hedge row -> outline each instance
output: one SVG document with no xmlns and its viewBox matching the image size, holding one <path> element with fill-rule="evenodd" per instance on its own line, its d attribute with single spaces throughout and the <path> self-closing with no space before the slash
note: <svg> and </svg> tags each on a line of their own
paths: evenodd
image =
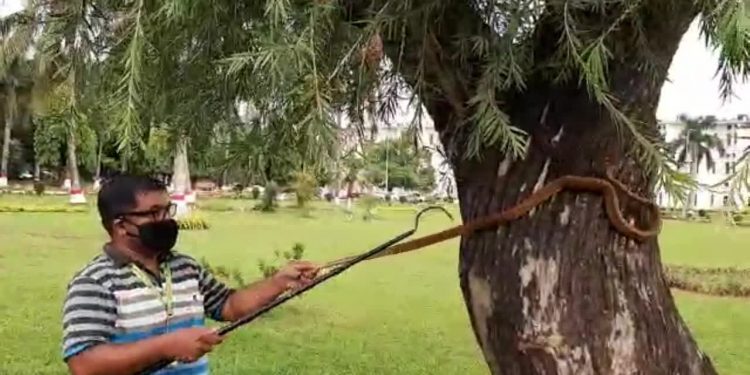
<svg viewBox="0 0 750 375">
<path fill-rule="evenodd" d="M 35 206 L 6 205 L 5 205 L 0 205 L 0 213 L 84 213 L 89 211 L 89 207 L 85 205 L 57 205 Z"/>
<path fill-rule="evenodd" d="M 726 268 L 706 268 L 683 266 L 665 266 L 664 268 L 668 284 L 672 288 L 693 292 L 717 296 L 750 297 L 750 269 Z"/>
</svg>

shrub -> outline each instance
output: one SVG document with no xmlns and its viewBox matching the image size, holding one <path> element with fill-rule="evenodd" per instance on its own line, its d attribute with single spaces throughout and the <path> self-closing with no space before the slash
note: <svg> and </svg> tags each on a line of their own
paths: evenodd
<svg viewBox="0 0 750 375">
<path fill-rule="evenodd" d="M 316 180 L 314 176 L 306 172 L 296 172 L 294 175 L 294 181 L 291 189 L 295 192 L 297 199 L 297 206 L 300 208 L 304 208 L 307 202 L 308 202 L 315 196 Z"/>
<path fill-rule="evenodd" d="M 403 204 L 407 203 L 407 197 L 405 196 L 399 196 L 399 202 Z"/>
<path fill-rule="evenodd" d="M 386 194 L 384 198 L 387 203 L 391 203 L 392 199 L 392 195 L 389 193 L 390 194 Z"/>
<path fill-rule="evenodd" d="M 698 293 L 720 296 L 746 297 L 750 296 L 750 270 L 746 269 L 726 268 L 705 268 L 682 266 L 665 266 L 664 268 L 667 280 L 670 287 Z"/>
<path fill-rule="evenodd" d="M 698 212 L 698 216 L 701 218 L 707 218 L 708 216 L 706 210 L 702 209 L 699 209 Z"/>
<path fill-rule="evenodd" d="M 334 198 L 334 197 L 333 193 L 328 192 L 326 193 L 325 193 L 324 197 L 327 202 L 332 202 Z"/>
<path fill-rule="evenodd" d="M 45 190 L 45 184 L 40 181 L 35 181 L 33 186 L 35 194 L 38 196 L 40 196 L 44 194 Z"/>
<path fill-rule="evenodd" d="M 447 197 L 443 200 L 447 203 L 451 203 L 451 205 L 454 201 L 455 200 L 451 197 Z"/>
<path fill-rule="evenodd" d="M 238 199 L 242 197 L 242 194 L 244 189 L 244 185 L 240 184 L 236 184 L 232 186 L 232 191 L 234 194 L 234 198 Z"/>
<path fill-rule="evenodd" d="M 257 200 L 260 196 L 260 189 L 256 186 L 254 186 L 251 191 L 251 197 L 253 200 Z"/>
<path fill-rule="evenodd" d="M 741 223 L 743 221 L 744 217 L 742 214 L 734 214 L 733 217 L 734 222 L 737 223 Z"/>
<path fill-rule="evenodd" d="M 209 224 L 207 222 L 203 217 L 196 213 L 194 211 L 188 215 L 182 218 L 176 220 L 181 230 L 206 230 L 210 228 Z"/>
<path fill-rule="evenodd" d="M 88 212 L 88 206 L 84 205 L 52 205 L 48 206 L 18 205 L 0 205 L 0 213 L 83 213 Z"/>
<path fill-rule="evenodd" d="M 370 195 L 366 195 L 360 198 L 360 202 L 365 211 L 363 215 L 363 220 L 368 221 L 375 217 L 374 213 L 374 209 L 378 203 L 378 199 L 374 196 Z"/>
<path fill-rule="evenodd" d="M 278 187 L 274 181 L 269 182 L 264 190 L 262 198 L 260 203 L 254 208 L 263 212 L 274 212 L 277 206 L 277 201 Z"/>
</svg>

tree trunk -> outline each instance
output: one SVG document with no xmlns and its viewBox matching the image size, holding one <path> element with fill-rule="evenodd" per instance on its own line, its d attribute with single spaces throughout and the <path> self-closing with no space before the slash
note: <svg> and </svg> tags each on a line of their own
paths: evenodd
<svg viewBox="0 0 750 375">
<path fill-rule="evenodd" d="M 70 189 L 70 204 L 81 204 L 86 202 L 85 197 L 81 188 L 81 184 L 77 161 L 77 149 L 75 132 L 72 128 L 68 130 L 67 151 L 67 160 L 69 176 L 71 182 Z"/>
<path fill-rule="evenodd" d="M 4 130 L 2 149 L 2 153 L 0 163 L 0 189 L 8 186 L 8 168 L 10 152 L 11 133 L 16 117 L 16 110 L 17 106 L 16 99 L 16 92 L 13 80 L 11 77 L 10 82 L 7 83 L 5 92 L 6 100 L 5 112 L 6 116 Z"/>
<path fill-rule="evenodd" d="M 187 138 L 183 136 L 179 138 L 176 147 L 173 168 L 172 183 L 173 189 L 173 200 L 177 207 L 177 218 L 189 214 L 189 207 L 187 203 L 186 196 L 189 192 L 190 186 L 190 180 L 188 167 L 187 148 Z"/>
<path fill-rule="evenodd" d="M 541 205 L 528 216 L 496 231 L 478 234 L 462 240 L 460 270 L 461 285 L 475 332 L 493 374 L 688 374 L 713 373 L 710 362 L 698 349 L 677 310 L 663 275 L 657 239 L 640 244 L 624 237 L 613 229 L 605 214 L 601 195 L 566 192 Z M 459 198 L 464 221 L 513 206 L 516 202 L 555 178 L 568 174 L 589 175 L 597 174 L 591 163 L 610 155 L 610 148 L 618 147 L 601 139 L 612 139 L 613 134 L 592 133 L 576 135 L 579 131 L 572 123 L 591 123 L 590 113 L 571 110 L 580 106 L 569 105 L 555 112 L 555 121 L 565 125 L 557 145 L 564 151 L 553 157 L 532 147 L 524 160 L 513 162 L 496 155 L 485 155 L 487 161 L 480 164 L 464 162 L 457 165 Z M 641 194 L 648 196 L 638 169 L 628 160 L 617 176 Z M 640 212 L 632 211 L 626 217 L 642 224 Z M 591 145 L 584 150 L 579 145 Z M 574 133 L 566 136 L 565 129 Z"/>
<path fill-rule="evenodd" d="M 616 233 L 606 216 L 601 195 L 564 192 L 511 224 L 462 239 L 459 268 L 461 287 L 478 343 L 493 374 L 715 374 L 710 360 L 699 350 L 677 310 L 664 276 L 656 237 L 641 244 Z M 478 86 L 481 64 L 467 66 L 471 56 L 459 60 L 456 39 L 475 32 L 482 21 L 467 2 L 446 2 L 439 29 L 414 21 L 410 29 L 385 41 L 387 56 L 401 64 L 401 74 L 413 86 L 418 78 L 426 79 L 427 92 L 420 94 L 454 168 L 463 222 L 514 206 L 517 202 L 550 181 L 564 175 L 603 176 L 605 157 L 618 166 L 617 177 L 636 193 L 653 199 L 653 176 L 646 176 L 623 145 L 633 142 L 626 132 L 618 133 L 608 113 L 597 103 L 575 77 L 566 82 L 553 83 L 542 67 L 528 74 L 525 90 L 509 90 L 498 95 L 512 123 L 532 136 L 524 159 L 514 161 L 492 146 L 481 150 L 482 159 L 464 159 L 471 124 L 457 126 L 471 117 L 469 102 Z M 633 11 L 649 44 L 653 69 L 644 69 L 642 58 L 631 45 L 634 31 L 627 25 L 612 31 L 610 51 L 618 51 L 606 67 L 610 92 L 628 116 L 647 125 L 649 135 L 656 136 L 655 111 L 668 67 L 680 41 L 697 12 L 692 2 L 648 2 Z M 559 20 L 541 18 L 534 37 L 533 57 L 543 62 L 557 48 L 560 38 Z M 645 208 L 623 200 L 626 218 L 646 227 Z M 350 16 L 356 18 L 356 6 L 369 2 L 354 2 Z M 408 36 L 406 49 L 400 47 L 403 34 Z M 582 12 L 575 17 L 602 17 Z M 420 64 L 422 56 L 427 56 L 428 64 Z"/>
<path fill-rule="evenodd" d="M 71 181 L 71 188 L 72 190 L 81 188 L 80 177 L 78 168 L 77 164 L 76 145 L 76 138 L 74 132 L 70 131 L 68 134 L 67 151 L 67 162 L 69 170 L 69 174 Z"/>
</svg>

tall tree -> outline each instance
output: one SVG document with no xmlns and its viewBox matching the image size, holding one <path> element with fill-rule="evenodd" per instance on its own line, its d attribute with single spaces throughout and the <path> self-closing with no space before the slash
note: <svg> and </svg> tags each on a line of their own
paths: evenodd
<svg viewBox="0 0 750 375">
<path fill-rule="evenodd" d="M 697 119 L 682 117 L 680 119 L 685 125 L 679 136 L 668 145 L 670 150 L 675 153 L 678 165 L 684 165 L 687 163 L 691 175 L 696 179 L 700 166 L 704 161 L 707 170 L 711 170 L 715 168 L 715 161 L 712 153 L 717 152 L 720 156 L 724 156 L 725 150 L 723 144 L 720 138 L 712 133 L 708 133 L 715 125 L 715 118 L 709 116 Z M 684 205 L 685 214 L 692 205 L 695 199 L 696 190 L 691 190 L 689 197 Z"/>
<path fill-rule="evenodd" d="M 0 160 L 0 187 L 7 187 L 8 167 L 10 156 L 10 146 L 12 130 L 16 122 L 20 120 L 19 111 L 19 98 L 18 92 L 23 85 L 28 83 L 30 65 L 26 56 L 33 41 L 34 28 L 30 18 L 30 14 L 26 12 L 20 12 L 6 17 L 0 20 L 0 78 L 2 82 L 4 102 L 4 127 L 2 149 Z"/>
<path fill-rule="evenodd" d="M 616 176 L 637 193 L 652 198 L 655 184 L 676 182 L 679 175 L 658 142 L 654 112 L 667 71 L 681 38 L 697 15 L 702 15 L 704 34 L 720 53 L 725 94 L 735 75 L 747 72 L 748 33 L 744 5 L 740 2 L 683 1 L 584 1 L 506 2 L 349 0 L 340 9 L 330 2 L 306 3 L 290 10 L 286 2 L 267 1 L 268 35 L 330 35 L 350 29 L 338 22 L 363 27 L 361 35 L 380 34 L 393 73 L 412 88 L 431 116 L 455 170 L 463 220 L 468 221 L 508 207 L 552 179 L 564 175 L 603 175 L 606 158 L 614 164 Z M 641 243 L 627 240 L 612 227 L 602 209 L 601 196 L 567 192 L 503 229 L 476 234 L 461 241 L 460 281 L 476 336 L 492 372 L 509 374 L 596 373 L 714 373 L 710 360 L 700 351 L 678 313 L 662 273 L 657 239 Z M 322 36 L 305 44 L 318 52 L 311 74 L 326 68 L 331 45 Z M 645 206 L 626 211 L 627 218 L 645 218 Z M 277 57 L 281 41 L 256 54 Z"/>
<path fill-rule="evenodd" d="M 346 112 L 360 119 L 375 100 L 375 114 L 385 121 L 393 121 L 395 105 L 406 91 L 431 116 L 455 173 L 462 217 L 465 222 L 508 207 L 552 179 L 565 175 L 603 175 L 607 159 L 615 168 L 615 175 L 635 193 L 652 198 L 657 183 L 674 191 L 684 180 L 670 161 L 656 131 L 655 109 L 669 66 L 683 34 L 698 15 L 706 41 L 719 51 L 723 96 L 730 95 L 733 80 L 750 72 L 750 28 L 744 2 L 711 0 L 605 0 L 487 1 L 463 0 L 347 0 L 304 2 L 276 1 L 182 0 L 117 2 L 97 0 L 75 3 L 99 10 L 125 30 L 106 42 L 118 67 L 113 69 L 122 110 L 121 134 L 136 134 L 157 118 L 174 126 L 174 135 L 226 118 L 225 104 L 240 100 L 253 103 L 261 114 L 255 134 L 280 134 L 283 145 L 297 145 L 304 163 L 326 156 L 336 133 L 333 113 Z M 626 239 L 609 224 L 600 195 L 566 192 L 500 230 L 478 233 L 461 241 L 460 280 L 466 304 L 478 342 L 493 373 L 516 374 L 591 373 L 715 373 L 710 361 L 698 348 L 677 311 L 662 272 L 657 239 L 638 242 Z M 649 222 L 645 207 L 626 203 L 628 220 Z"/>
</svg>

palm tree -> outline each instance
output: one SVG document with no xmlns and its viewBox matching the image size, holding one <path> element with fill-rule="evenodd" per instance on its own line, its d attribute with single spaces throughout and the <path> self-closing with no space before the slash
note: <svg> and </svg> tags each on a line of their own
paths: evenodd
<svg viewBox="0 0 750 375">
<path fill-rule="evenodd" d="M 0 188 L 7 186 L 8 166 L 10 155 L 10 146 L 11 134 L 13 127 L 20 117 L 18 105 L 18 92 L 21 86 L 27 83 L 24 78 L 28 75 L 30 66 L 25 55 L 28 51 L 33 41 L 33 28 L 28 21 L 29 13 L 19 12 L 4 18 L 0 22 L 0 80 L 2 84 L 4 97 L 5 123 L 3 136 L 2 151 L 0 162 Z"/>
<path fill-rule="evenodd" d="M 721 140 L 718 136 L 707 132 L 715 126 L 715 118 L 712 116 L 703 117 L 695 119 L 683 115 L 678 119 L 686 125 L 677 139 L 669 143 L 668 148 L 675 153 L 678 165 L 683 166 L 688 163 L 689 172 L 694 179 L 697 176 L 701 163 L 705 164 L 707 170 L 711 170 L 715 169 L 715 161 L 713 156 L 714 150 L 722 157 L 725 153 L 725 149 Z M 683 215 L 687 217 L 687 212 L 695 198 L 696 191 L 692 189 L 688 198 L 683 207 Z"/>
</svg>

